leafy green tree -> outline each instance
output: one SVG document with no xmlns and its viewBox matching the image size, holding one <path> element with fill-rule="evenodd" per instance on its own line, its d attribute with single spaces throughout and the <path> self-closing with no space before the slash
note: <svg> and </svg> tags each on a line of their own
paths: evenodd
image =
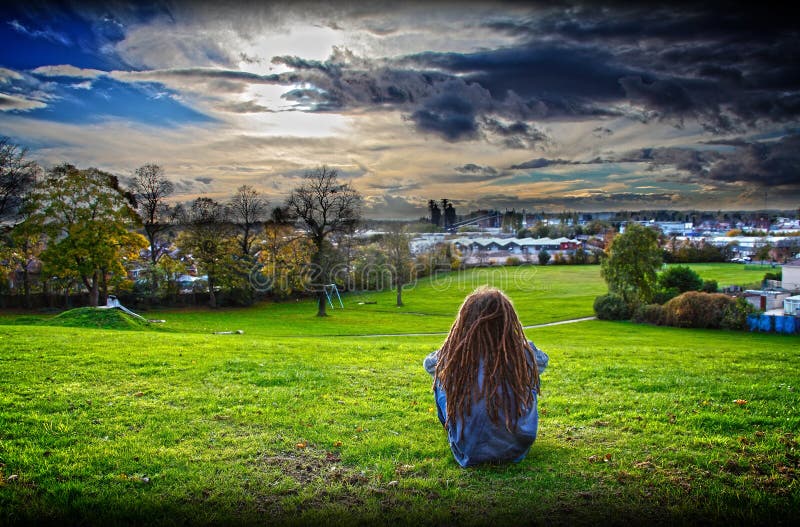
<svg viewBox="0 0 800 527">
<path fill-rule="evenodd" d="M 693 270 L 686 266 L 673 266 L 662 272 L 658 276 L 658 285 L 664 289 L 670 289 L 675 288 L 680 293 L 691 291 L 697 291 L 701 289 L 703 285 L 703 279 Z"/>
<path fill-rule="evenodd" d="M 33 197 L 36 212 L 29 220 L 32 225 L 38 225 L 49 237 L 48 247 L 41 254 L 45 274 L 62 278 L 75 278 L 80 280 L 89 292 L 90 306 L 97 306 L 101 289 L 107 294 L 108 277 L 117 281 L 124 280 L 127 274 L 123 264 L 126 259 L 138 257 L 138 252 L 148 245 L 144 237 L 129 230 L 137 226 L 139 219 L 132 206 L 132 197 L 121 189 L 116 177 L 108 173 L 92 168 L 80 170 L 71 165 L 63 164 L 52 169 L 37 188 Z"/>
<path fill-rule="evenodd" d="M 306 173 L 302 184 L 293 190 L 286 204 L 288 211 L 299 220 L 300 224 L 313 244 L 315 250 L 312 259 L 314 279 L 312 286 L 316 288 L 318 300 L 318 316 L 322 317 L 326 316 L 326 297 L 323 287 L 331 282 L 332 270 L 330 263 L 338 260 L 329 252 L 334 249 L 328 238 L 344 233 L 352 232 L 353 228 L 360 220 L 362 196 L 348 184 L 339 182 L 337 170 L 322 166 Z"/>
<path fill-rule="evenodd" d="M 402 226 L 398 225 L 391 225 L 384 238 L 384 243 L 396 291 L 396 305 L 399 307 L 403 306 L 402 294 L 404 285 L 410 280 L 411 276 L 412 257 L 409 245 L 410 237 Z"/>
<path fill-rule="evenodd" d="M 238 250 L 235 227 L 229 220 L 227 209 L 220 203 L 208 197 L 200 197 L 193 202 L 182 221 L 184 229 L 178 237 L 177 244 L 181 251 L 191 257 L 208 277 L 209 303 L 210 307 L 218 307 L 217 291 L 221 289 L 245 289 L 247 282 L 247 266 L 245 261 L 236 257 Z"/>
<path fill-rule="evenodd" d="M 617 235 L 611 243 L 606 256 L 602 262 L 601 273 L 607 283 L 609 291 L 622 297 L 627 304 L 632 307 L 642 303 L 650 303 L 657 288 L 657 273 L 662 263 L 662 255 L 658 245 L 658 234 L 653 230 L 635 223 L 629 223 L 624 233 Z"/>
</svg>

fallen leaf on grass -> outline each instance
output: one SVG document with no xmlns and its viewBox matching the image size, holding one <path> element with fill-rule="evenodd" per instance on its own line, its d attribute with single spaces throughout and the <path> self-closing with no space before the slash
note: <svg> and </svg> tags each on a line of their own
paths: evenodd
<svg viewBox="0 0 800 527">
<path fill-rule="evenodd" d="M 612 458 L 612 454 L 608 453 L 602 456 L 597 455 L 593 455 L 588 458 L 589 463 L 597 463 L 602 462 L 606 463 L 610 462 Z"/>
<path fill-rule="evenodd" d="M 303 449 L 307 447 L 307 442 L 305 441 L 295 444 L 298 449 Z"/>
<path fill-rule="evenodd" d="M 338 447 L 337 448 L 342 446 L 342 442 L 340 441 L 335 441 L 333 444 L 334 447 Z"/>
<path fill-rule="evenodd" d="M 747 400 L 741 399 L 737 399 L 733 401 L 736 404 L 740 406 L 743 406 L 747 404 L 748 402 Z"/>
<path fill-rule="evenodd" d="M 133 394 L 134 397 L 140 397 L 144 396 L 144 393 L 140 391 Z"/>
</svg>

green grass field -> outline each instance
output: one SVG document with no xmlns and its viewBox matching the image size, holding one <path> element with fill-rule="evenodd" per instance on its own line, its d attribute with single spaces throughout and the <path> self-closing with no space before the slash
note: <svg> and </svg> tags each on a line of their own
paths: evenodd
<svg viewBox="0 0 800 527">
<path fill-rule="evenodd" d="M 391 292 L 345 297 L 346 308 L 320 321 L 311 302 L 267 304 L 241 310 L 172 310 L 144 315 L 168 320 L 162 327 L 140 331 L 45 326 L 31 316 L 5 316 L 0 332 L 0 523 L 185 525 L 248 524 L 553 524 L 626 523 L 787 524 L 800 513 L 800 454 L 797 443 L 800 432 L 800 337 L 693 330 L 596 321 L 530 329 L 527 335 L 551 356 L 540 401 L 540 435 L 527 458 L 519 464 L 462 469 L 454 462 L 433 408 L 429 377 L 420 366 L 423 357 L 441 344 L 443 336 L 358 337 L 362 334 L 447 331 L 462 298 L 483 280 L 507 290 L 527 325 L 591 315 L 593 297 L 605 291 L 597 267 L 526 268 L 515 283 L 497 269 L 421 283 L 406 293 L 406 308 L 393 308 Z M 703 277 L 750 284 L 764 275 L 738 266 L 695 266 Z M 244 335 L 212 335 L 212 331 L 244 329 Z M 367 298 L 378 304 L 357 304 Z"/>
</svg>

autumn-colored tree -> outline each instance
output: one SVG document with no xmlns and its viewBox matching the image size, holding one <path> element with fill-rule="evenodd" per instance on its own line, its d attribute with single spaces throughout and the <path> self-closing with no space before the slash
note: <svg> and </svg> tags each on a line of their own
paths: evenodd
<svg viewBox="0 0 800 527">
<path fill-rule="evenodd" d="M 264 239 L 257 257 L 261 267 L 261 276 L 256 277 L 256 286 L 280 298 L 285 298 L 297 291 L 304 291 L 309 285 L 308 265 L 314 252 L 314 246 L 307 237 L 295 235 L 293 226 L 282 223 L 271 221 L 265 224 L 263 233 Z"/>
<path fill-rule="evenodd" d="M 133 209 L 131 196 L 126 194 L 120 187 L 116 177 L 108 173 L 92 168 L 80 170 L 71 165 L 64 164 L 51 169 L 34 193 L 35 213 L 30 219 L 32 224 L 41 226 L 42 232 L 48 233 L 49 243 L 41 255 L 45 274 L 65 278 L 78 278 L 88 290 L 90 305 L 97 307 L 101 289 L 106 293 L 108 285 L 107 279 L 121 280 L 127 275 L 123 263 L 125 259 L 137 257 L 139 251 L 147 246 L 147 240 L 142 236 L 129 230 L 138 224 L 138 217 Z"/>
</svg>

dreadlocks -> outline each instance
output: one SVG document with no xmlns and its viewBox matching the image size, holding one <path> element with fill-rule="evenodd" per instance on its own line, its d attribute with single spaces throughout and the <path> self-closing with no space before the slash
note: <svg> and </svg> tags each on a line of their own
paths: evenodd
<svg viewBox="0 0 800 527">
<path fill-rule="evenodd" d="M 473 403 L 484 398 L 489 419 L 497 426 L 501 413 L 505 419 L 505 426 L 509 431 L 516 428 L 518 419 L 534 402 L 532 388 L 539 389 L 539 374 L 533 354 L 518 317 L 509 298 L 499 290 L 482 286 L 468 296 L 463 303 L 438 356 L 435 379 L 439 381 L 447 396 L 447 422 L 462 421 L 471 414 Z M 478 394 L 478 377 L 481 364 L 484 372 L 482 385 Z"/>
</svg>

